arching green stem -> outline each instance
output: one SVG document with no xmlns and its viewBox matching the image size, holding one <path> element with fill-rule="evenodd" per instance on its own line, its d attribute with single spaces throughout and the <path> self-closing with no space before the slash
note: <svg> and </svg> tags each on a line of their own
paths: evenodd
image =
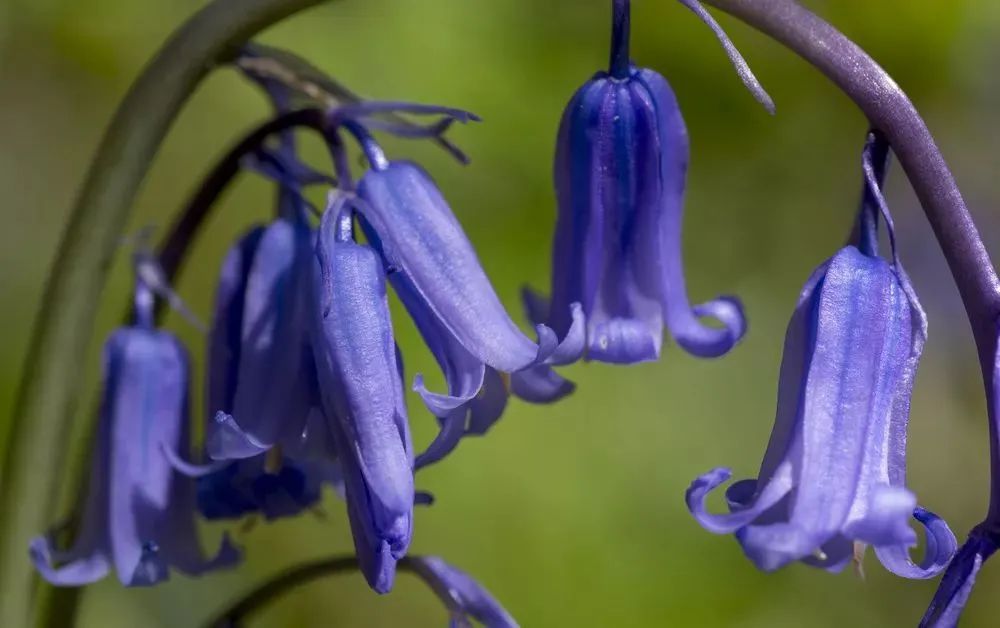
<svg viewBox="0 0 1000 628">
<path fill-rule="evenodd" d="M 62 466 L 80 387 L 79 360 L 87 353 L 100 295 L 138 189 L 176 115 L 199 82 L 214 66 L 231 58 L 246 41 L 261 30 L 298 11 L 320 4 L 324 0 L 214 0 L 180 27 L 141 73 L 120 105 L 101 142 L 65 229 L 42 299 L 6 444 L 0 490 L 0 626 L 32 627 L 36 577 L 28 559 L 27 542 L 51 523 L 51 506 L 59 480 L 66 470 Z"/>
</svg>

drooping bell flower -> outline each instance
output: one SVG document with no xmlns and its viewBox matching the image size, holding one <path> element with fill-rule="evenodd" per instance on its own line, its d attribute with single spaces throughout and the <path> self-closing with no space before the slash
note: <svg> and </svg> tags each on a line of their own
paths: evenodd
<svg viewBox="0 0 1000 628">
<path fill-rule="evenodd" d="M 382 150 L 357 120 L 341 115 L 341 124 L 360 141 L 370 166 L 358 184 L 356 198 L 352 199 L 361 215 L 366 237 L 383 258 L 391 283 L 441 367 L 449 387 L 446 393 L 429 392 L 418 374 L 414 384 L 429 409 L 441 422 L 441 432 L 425 453 L 418 457 L 418 467 L 435 462 L 452 450 L 462 436 L 483 433 L 501 416 L 511 390 L 538 404 L 552 402 L 570 393 L 573 385 L 554 372 L 550 366 L 575 362 L 583 350 L 582 312 L 577 304 L 568 306 L 578 321 L 560 344 L 550 329 L 539 324 L 537 344 L 528 339 L 510 318 L 493 289 L 463 229 L 428 173 L 412 162 L 387 160 Z"/>
<path fill-rule="evenodd" d="M 920 628 L 952 628 L 957 625 L 975 584 L 979 572 L 983 565 L 1000 547 L 1000 477 L 995 460 L 991 478 L 991 498 L 989 511 L 985 520 L 974 528 L 951 562 L 940 583 L 937 591 L 920 623 Z M 991 455 L 996 456 L 1000 450 L 997 445 L 1000 431 L 997 426 L 997 414 L 1000 401 L 1000 343 L 998 341 L 992 375 L 992 398 L 988 404 L 992 450 Z"/>
<path fill-rule="evenodd" d="M 389 313 L 382 263 L 373 248 L 353 242 L 352 220 L 343 195 L 335 197 L 323 218 L 316 250 L 317 262 L 311 301 L 313 346 L 323 411 L 338 452 L 354 543 L 361 568 L 370 586 L 380 594 L 391 590 L 397 561 L 407 553 L 412 533 L 414 497 L 413 456 L 398 360 Z"/>
<path fill-rule="evenodd" d="M 892 223 L 880 191 L 881 181 L 876 169 L 883 169 L 889 148 L 882 137 L 873 133 L 864 151 L 865 191 L 859 224 L 852 241 L 817 269 L 804 287 L 787 331 L 779 383 L 776 422 L 757 478 L 734 483 L 725 493 L 731 514 L 709 514 L 704 503 L 707 494 L 730 478 L 729 469 L 717 468 L 694 481 L 686 494 L 689 510 L 704 528 L 718 534 L 734 533 L 746 554 L 758 568 L 770 571 L 797 560 L 836 571 L 851 561 L 857 546 L 872 545 L 882 564 L 893 573 L 910 578 L 929 578 L 943 569 L 957 547 L 954 536 L 943 520 L 918 506 L 914 494 L 905 486 L 905 447 L 910 398 L 916 368 L 926 337 L 926 318 L 896 254 Z M 927 531 L 926 554 L 919 566 L 909 559 L 909 548 L 917 544 L 917 535 L 908 523 L 912 515 Z M 891 261 L 878 256 L 878 211 L 884 216 L 893 252 Z"/>
<path fill-rule="evenodd" d="M 452 615 L 451 627 L 471 626 L 470 619 L 474 619 L 489 628 L 517 628 L 518 624 L 514 619 L 486 589 L 467 573 L 449 564 L 439 557 L 423 556 L 412 559 L 414 571 L 442 596 L 447 596 Z"/>
<path fill-rule="evenodd" d="M 138 324 L 115 331 L 105 344 L 103 355 L 105 378 L 97 435 L 85 505 L 75 544 L 66 552 L 55 547 L 51 536 L 34 538 L 30 550 L 32 560 L 41 575 L 53 585 L 78 586 L 100 580 L 112 567 L 125 586 L 149 586 L 168 579 L 171 567 L 191 576 L 235 564 L 241 556 L 225 537 L 215 557 L 207 558 L 201 552 L 195 525 L 195 498 L 193 482 L 174 468 L 174 457 L 187 451 L 189 435 L 188 358 L 179 341 L 169 333 L 155 329 L 152 322 L 153 300 L 148 287 L 139 281 L 136 293 Z"/>
<path fill-rule="evenodd" d="M 636 67 L 629 60 L 630 3 L 626 0 L 615 0 L 610 70 L 598 73 L 575 93 L 565 110 L 558 134 L 554 172 L 558 211 L 552 258 L 551 306 L 529 293 L 536 323 L 545 322 L 562 338 L 572 326 L 570 303 L 581 302 L 586 322 L 586 359 L 626 364 L 658 359 L 661 350 L 664 324 L 680 347 L 701 358 L 725 355 L 745 335 L 746 323 L 740 302 L 727 296 L 693 307 L 689 304 L 682 261 L 681 240 L 683 201 L 689 149 L 686 127 L 676 99 L 666 80 L 654 71 Z M 684 3 L 715 29 L 748 86 L 771 110 L 774 106 L 715 22 L 695 1 Z M 706 325 L 701 318 L 714 318 L 721 326 Z"/>
<path fill-rule="evenodd" d="M 225 262 L 218 291 L 215 324 L 212 331 L 209 379 L 219 381 L 211 383 L 209 416 L 215 416 L 207 431 L 207 452 L 215 460 L 247 458 L 260 454 L 279 444 L 287 444 L 300 439 L 308 414 L 315 403 L 311 355 L 308 348 L 306 300 L 312 255 L 313 234 L 303 217 L 282 215 L 234 249 Z M 215 387 L 231 388 L 231 403 L 227 403 L 214 392 Z"/>
<path fill-rule="evenodd" d="M 251 419 L 269 418 L 276 423 L 263 428 L 280 437 L 280 447 L 265 451 L 264 443 L 257 441 L 260 452 L 197 475 L 198 510 L 208 519 L 231 519 L 258 512 L 267 520 L 294 516 L 316 505 L 320 498 L 323 482 L 337 482 L 337 471 L 331 447 L 323 445 L 328 440 L 325 426 L 318 410 L 318 399 L 311 350 L 303 346 L 308 341 L 304 313 L 287 321 L 283 333 L 272 335 L 267 346 L 272 353 L 280 354 L 285 348 L 278 345 L 282 341 L 294 344 L 284 355 L 299 353 L 300 369 L 274 375 L 277 388 L 267 389 L 270 384 L 262 379 L 266 375 L 266 355 L 243 356 L 245 347 L 261 346 L 252 339 L 264 336 L 261 332 L 282 315 L 271 312 L 295 308 L 294 302 L 306 303 L 304 296 L 294 294 L 293 290 L 310 290 L 302 281 L 296 285 L 287 285 L 301 243 L 294 223 L 281 219 L 267 228 L 253 228 L 233 246 L 222 264 L 208 346 L 207 416 L 222 418 L 222 427 L 231 426 L 240 383 L 245 391 L 252 381 L 265 388 L 256 392 L 271 400 L 270 415 L 256 415 L 252 405 L 244 402 Z M 235 443 L 241 446 L 250 440 L 236 431 L 237 438 L 222 439 L 235 433 L 232 430 L 221 429 L 216 418 L 211 418 L 207 429 L 210 452 L 222 458 L 234 452 L 222 446 Z M 274 396 L 291 390 L 295 398 L 286 397 L 288 415 L 279 413 L 281 398 Z M 247 363 L 255 380 L 239 379 Z M 248 307 L 258 326 L 246 321 Z"/>
</svg>

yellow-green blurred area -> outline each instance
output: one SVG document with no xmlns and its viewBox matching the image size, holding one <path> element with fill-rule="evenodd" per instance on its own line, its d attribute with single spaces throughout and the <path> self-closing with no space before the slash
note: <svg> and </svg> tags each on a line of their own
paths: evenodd
<svg viewBox="0 0 1000 628">
<path fill-rule="evenodd" d="M 820 74 L 778 44 L 723 15 L 721 20 L 777 103 L 778 116 L 769 117 L 743 89 L 713 35 L 689 12 L 671 0 L 635 0 L 632 57 L 670 79 L 686 116 L 692 142 L 684 244 L 690 295 L 697 302 L 725 292 L 743 297 L 751 328 L 743 344 L 722 360 L 699 361 L 668 345 L 659 363 L 628 367 L 586 363 L 565 370 L 580 385 L 573 396 L 550 408 L 514 402 L 487 438 L 465 440 L 450 458 L 418 474 L 418 487 L 435 493 L 438 503 L 417 513 L 413 554 L 437 554 L 477 576 L 525 626 L 908 626 L 917 623 L 936 585 L 892 577 L 869 554 L 863 579 L 849 569 L 837 576 L 796 564 L 772 575 L 756 572 L 733 539 L 704 532 L 687 513 L 682 496 L 691 479 L 716 465 L 732 466 L 737 478 L 755 475 L 771 428 L 784 327 L 806 276 L 845 240 L 859 196 L 864 116 Z M 558 119 L 573 90 L 607 62 L 609 2 L 602 0 L 341 0 L 297 16 L 265 33 L 263 42 L 291 48 L 366 97 L 446 104 L 475 110 L 485 121 L 451 133 L 474 161 L 462 168 L 433 145 L 387 140 L 391 154 L 418 159 L 433 173 L 476 246 L 500 296 L 520 321 L 518 291 L 525 282 L 547 290 L 554 211 L 551 165 Z M 0 422 L 7 428 L 35 314 L 69 208 L 107 121 L 132 79 L 169 33 L 204 3 L 191 0 L 0 0 L 0 335 Z M 861 44 L 895 77 L 921 110 L 953 170 L 990 249 L 1000 254 L 1000 192 L 996 187 L 1000 138 L 1000 7 L 991 0 L 813 0 L 805 3 Z M 904 176 L 894 168 L 888 184 L 902 255 L 930 317 L 930 336 L 914 394 L 909 447 L 910 483 L 923 505 L 945 517 L 960 537 L 984 515 L 989 487 L 985 403 L 967 323 L 940 251 Z M 293 564 L 351 549 L 343 504 L 330 493 L 322 504 L 323 516 L 232 529 L 248 552 L 241 568 L 195 580 L 178 577 L 151 590 L 127 590 L 110 578 L 85 590 L 80 627 L 196 626 L 251 586 Z M 206 81 L 177 120 L 136 202 L 130 231 L 154 224 L 162 234 L 204 173 L 242 133 L 269 114 L 264 98 L 229 69 Z M 316 581 L 274 604 L 251 621 L 250 626 L 444 626 L 447 614 L 426 587 L 402 573 L 392 594 L 378 598 L 357 574 Z M 177 287 L 194 310 L 208 318 L 219 261 L 238 233 L 272 212 L 273 186 L 247 174 L 225 197 L 202 233 Z M 99 379 L 98 349 L 130 298 L 129 250 L 123 245 L 106 290 L 90 353 L 76 357 L 89 392 L 80 409 L 87 412 Z M 997 625 L 1000 564 L 985 567 L 963 624 L 971 628 Z M 440 387 L 436 366 L 397 306 L 397 335 L 407 357 L 408 377 L 423 371 Z M 410 418 L 419 447 L 430 441 L 436 425 L 417 399 L 411 397 Z M 167 323 L 189 343 L 200 379 L 204 338 L 174 314 Z M 312 140 L 305 148 L 315 164 L 326 167 L 320 145 Z M 206 548 L 225 526 L 204 526 Z M 68 465 L 68 460 L 36 460 L 37 465 Z"/>
</svg>

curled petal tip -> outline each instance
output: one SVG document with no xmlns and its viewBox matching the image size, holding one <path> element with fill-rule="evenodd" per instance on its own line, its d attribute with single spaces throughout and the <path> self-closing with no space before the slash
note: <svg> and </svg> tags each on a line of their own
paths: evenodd
<svg viewBox="0 0 1000 628">
<path fill-rule="evenodd" d="M 957 540 L 945 521 L 935 514 L 917 506 L 912 512 L 913 518 L 923 525 L 925 531 L 926 545 L 923 559 L 918 563 L 914 563 L 910 556 L 910 550 L 916 543 L 915 532 L 911 542 L 886 545 L 875 545 L 875 553 L 886 569 L 899 576 L 911 579 L 928 579 L 937 575 L 946 568 L 958 549 Z"/>
<path fill-rule="evenodd" d="M 740 342 L 747 332 L 748 326 L 743 306 L 738 297 L 724 296 L 696 306 L 692 310 L 694 317 L 677 316 L 671 327 L 671 332 L 679 345 L 694 356 L 706 358 L 721 357 L 730 351 Z M 712 318 L 722 325 L 722 328 L 706 327 L 698 318 Z"/>
<path fill-rule="evenodd" d="M 243 430 L 233 416 L 223 411 L 217 411 L 214 420 L 208 427 L 208 432 L 206 436 L 206 449 L 210 458 L 214 460 L 229 460 L 249 458 L 267 451 L 270 447 L 257 441 Z"/>
</svg>

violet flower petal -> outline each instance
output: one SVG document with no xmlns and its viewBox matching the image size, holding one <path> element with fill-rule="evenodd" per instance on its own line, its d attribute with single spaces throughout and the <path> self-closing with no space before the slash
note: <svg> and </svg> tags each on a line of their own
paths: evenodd
<svg viewBox="0 0 1000 628">
<path fill-rule="evenodd" d="M 216 414 L 216 421 L 209 426 L 207 441 L 209 455 L 216 459 L 242 458 L 258 454 L 281 441 L 299 435 L 312 402 L 303 371 L 305 367 L 304 304 L 301 296 L 306 290 L 311 257 L 312 237 L 307 225 L 280 218 L 265 229 L 252 261 L 245 291 L 238 373 L 232 415 Z"/>
<path fill-rule="evenodd" d="M 313 304 L 313 342 L 323 407 L 337 446 L 345 480 L 347 502 L 356 547 L 367 581 L 379 593 L 391 588 L 395 561 L 405 555 L 411 538 L 414 496 L 412 448 L 403 401 L 401 380 L 387 302 L 385 282 L 379 257 L 372 248 L 354 243 L 340 231 L 340 214 L 344 203 L 335 201 L 324 215 L 317 247 L 318 268 L 315 274 Z"/>
<path fill-rule="evenodd" d="M 409 162 L 391 162 L 382 169 L 368 170 L 359 184 L 358 195 L 364 202 L 358 208 L 391 251 L 390 257 L 406 272 L 416 290 L 442 323 L 467 350 L 489 366 L 509 372 L 518 370 L 548 356 L 539 356 L 539 348 L 518 329 L 501 304 L 459 223 L 429 176 L 418 166 Z"/>
</svg>

